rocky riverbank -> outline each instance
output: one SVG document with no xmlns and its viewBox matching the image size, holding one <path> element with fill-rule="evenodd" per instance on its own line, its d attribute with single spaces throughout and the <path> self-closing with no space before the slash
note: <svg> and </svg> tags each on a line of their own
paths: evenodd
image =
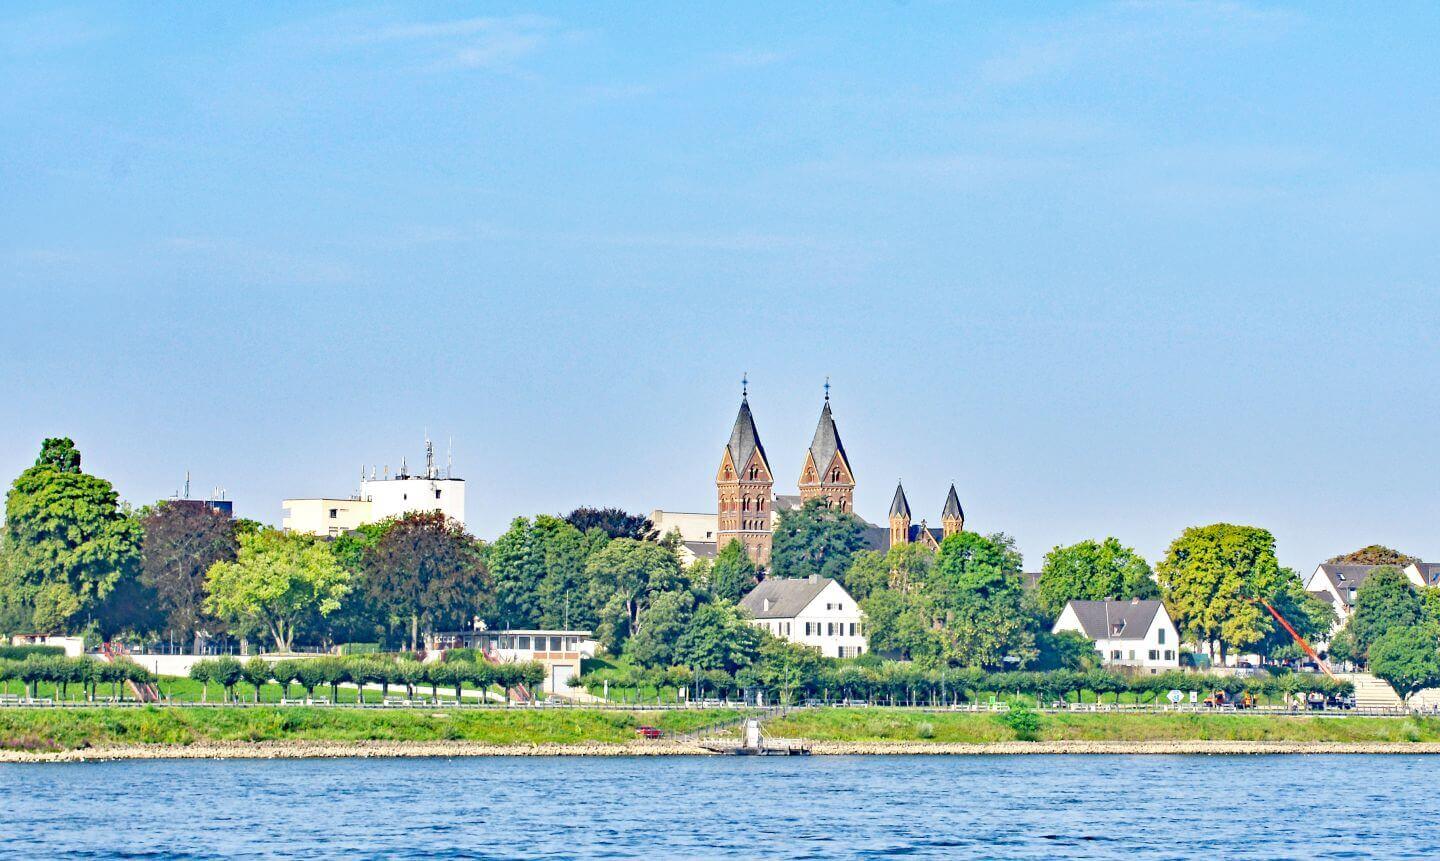
<svg viewBox="0 0 1440 861">
<path fill-rule="evenodd" d="M 53 752 L 0 750 L 0 763 L 76 762 L 151 759 L 303 759 L 326 758 L 447 758 L 501 756 L 703 756 L 715 754 L 697 745 L 683 742 L 638 741 L 624 744 L 557 744 L 497 745 L 454 741 L 398 742 L 368 740 L 345 742 L 317 741 L 211 742 L 188 745 L 134 745 L 99 747 Z M 1141 742 L 1069 741 L 962 744 L 926 742 L 813 742 L 809 746 L 815 755 L 1259 755 L 1290 754 L 1440 754 L 1440 743 L 1365 743 L 1194 740 Z"/>
</svg>

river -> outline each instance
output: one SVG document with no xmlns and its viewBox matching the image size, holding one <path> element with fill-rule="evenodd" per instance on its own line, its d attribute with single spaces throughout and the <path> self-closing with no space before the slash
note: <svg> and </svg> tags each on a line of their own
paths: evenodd
<svg viewBox="0 0 1440 861">
<path fill-rule="evenodd" d="M 304 857 L 463 859 L 516 858 L 1091 858 L 1434 858 L 1440 851 L 1440 810 L 1434 802 L 1440 758 L 1393 756 L 1069 756 L 722 758 L 540 758 L 164 761 L 0 766 L 0 856 L 7 858 L 273 858 Z"/>
</svg>

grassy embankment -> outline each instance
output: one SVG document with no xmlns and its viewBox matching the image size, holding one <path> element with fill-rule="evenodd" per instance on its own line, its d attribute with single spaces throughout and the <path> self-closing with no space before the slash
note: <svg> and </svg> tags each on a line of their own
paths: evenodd
<svg viewBox="0 0 1440 861">
<path fill-rule="evenodd" d="M 317 741 L 463 741 L 498 745 L 620 743 L 636 740 L 636 727 L 649 724 L 668 732 L 688 732 L 741 716 L 741 711 L 724 710 L 644 712 L 579 709 L 538 710 L 505 708 L 435 712 L 423 710 L 362 710 L 301 707 L 226 709 L 155 706 L 140 708 L 0 708 L 0 749 L 46 751 L 133 745 L 189 745 L 206 742 Z"/>
<path fill-rule="evenodd" d="M 1040 715 L 1039 741 L 1186 741 L 1199 740 L 1378 743 L 1440 742 L 1440 718 L 1323 717 L 1299 715 L 1221 714 L 1068 714 Z M 879 708 L 803 710 L 765 725 L 769 736 L 825 741 L 975 743 L 1014 741 L 1017 735 L 998 715 L 979 713 L 931 712 Z"/>
</svg>

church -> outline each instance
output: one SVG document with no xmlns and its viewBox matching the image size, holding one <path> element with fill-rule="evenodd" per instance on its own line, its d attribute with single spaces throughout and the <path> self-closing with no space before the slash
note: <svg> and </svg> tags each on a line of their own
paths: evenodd
<svg viewBox="0 0 1440 861">
<path fill-rule="evenodd" d="M 688 562 L 698 558 L 713 558 L 719 549 L 737 540 L 757 565 L 769 566 L 773 533 L 782 511 L 797 510 L 814 498 L 841 511 L 854 512 L 855 477 L 833 415 L 828 384 L 814 436 L 805 454 L 797 485 L 798 494 L 776 494 L 774 474 L 748 401 L 748 385 L 743 392 L 738 414 L 722 453 L 715 479 L 718 509 L 716 514 L 655 511 L 649 517 L 662 536 L 674 530 L 680 532 L 682 557 Z M 882 552 L 898 544 L 921 543 L 936 549 L 944 538 L 964 530 L 964 513 L 953 483 L 942 508 L 940 528 L 930 528 L 924 519 L 915 524 L 903 487 L 898 485 L 889 511 L 889 528 L 867 523 L 866 538 L 868 548 Z"/>
</svg>

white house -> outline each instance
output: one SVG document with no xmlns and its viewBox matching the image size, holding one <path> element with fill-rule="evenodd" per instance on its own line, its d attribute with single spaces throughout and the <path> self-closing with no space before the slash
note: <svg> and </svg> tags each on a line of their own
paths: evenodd
<svg viewBox="0 0 1440 861">
<path fill-rule="evenodd" d="M 1306 590 L 1330 602 L 1338 617 L 1338 624 L 1343 624 L 1353 612 L 1353 605 L 1360 586 L 1379 565 L 1336 563 L 1321 563 L 1305 583 Z M 1440 586 L 1440 563 L 1413 562 L 1403 566 L 1396 566 L 1416 588 Z"/>
<path fill-rule="evenodd" d="M 740 606 L 753 617 L 752 623 L 792 642 L 815 647 L 828 657 L 857 657 L 867 650 L 861 613 L 857 603 L 839 583 L 829 578 L 813 576 L 801 579 L 766 578 L 741 600 Z"/>
<path fill-rule="evenodd" d="M 1076 631 L 1093 640 L 1105 666 L 1141 668 L 1154 673 L 1179 667 L 1179 633 L 1161 601 L 1132 599 L 1127 601 L 1069 601 L 1052 628 L 1052 632 Z"/>
</svg>

